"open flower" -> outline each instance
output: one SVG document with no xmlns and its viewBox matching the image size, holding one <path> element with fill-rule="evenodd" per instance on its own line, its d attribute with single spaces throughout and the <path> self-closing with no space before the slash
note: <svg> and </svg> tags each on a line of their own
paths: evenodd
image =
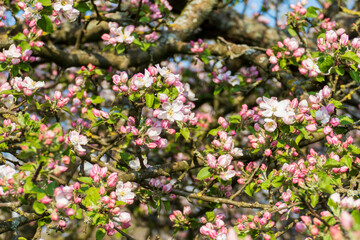
<svg viewBox="0 0 360 240">
<path fill-rule="evenodd" d="M 22 83 L 22 87 L 26 88 L 30 90 L 37 89 L 35 88 L 40 88 L 45 86 L 45 83 L 43 81 L 39 82 L 34 81 L 29 77 L 25 77 Z"/>
<path fill-rule="evenodd" d="M 263 121 L 265 121 L 264 127 L 266 131 L 270 132 L 274 132 L 277 127 L 277 123 L 272 119 L 267 118 Z"/>
<path fill-rule="evenodd" d="M 116 194 L 118 198 L 118 200 L 127 203 L 132 202 L 135 196 L 136 195 L 132 192 L 131 191 L 131 183 L 128 183 L 130 182 L 124 184 L 122 181 L 119 181 L 116 186 Z"/>
<path fill-rule="evenodd" d="M 279 102 L 275 99 L 271 98 L 263 97 L 263 102 L 260 103 L 259 107 L 265 110 L 263 111 L 262 112 L 262 116 L 267 117 L 272 117 L 273 115 L 277 117 L 286 117 L 287 115 L 286 107 L 287 108 L 289 104 L 289 102 L 288 100 L 284 100 Z"/>
<path fill-rule="evenodd" d="M 172 102 L 173 103 L 167 102 L 162 104 L 162 106 L 165 110 L 160 112 L 160 113 L 158 116 L 158 118 L 162 119 L 166 119 L 170 121 L 170 122 L 174 122 L 175 120 L 180 121 L 182 121 L 184 117 L 184 115 L 181 111 L 183 104 L 181 101 L 177 100 L 176 100 Z"/>
<path fill-rule="evenodd" d="M 54 10 L 57 11 L 63 10 L 64 11 L 68 11 L 72 9 L 73 4 L 73 0 L 58 0 L 60 1 L 56 1 L 53 5 Z"/>
<path fill-rule="evenodd" d="M 81 151 L 87 151 L 80 145 L 85 145 L 89 142 L 88 141 L 86 137 L 86 136 L 81 135 L 76 131 L 71 131 L 69 134 L 69 139 L 72 145 L 73 145 L 76 150 Z"/>
</svg>

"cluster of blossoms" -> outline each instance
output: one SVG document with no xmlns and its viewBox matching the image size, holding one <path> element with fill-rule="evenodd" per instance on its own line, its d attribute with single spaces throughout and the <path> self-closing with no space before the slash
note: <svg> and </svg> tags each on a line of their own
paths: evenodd
<svg viewBox="0 0 360 240">
<path fill-rule="evenodd" d="M 72 208 L 72 204 L 81 202 L 82 199 L 80 197 L 76 197 L 74 190 L 78 190 L 80 188 L 80 184 L 78 182 L 74 184 L 69 186 L 62 186 L 55 188 L 54 193 L 54 199 L 51 198 L 45 195 L 39 202 L 47 206 L 47 210 L 50 214 L 51 220 L 57 223 L 60 227 L 65 228 L 67 225 L 66 218 L 74 215 L 76 211 Z"/>
<path fill-rule="evenodd" d="M 282 41 L 281 43 L 280 40 L 277 44 L 277 48 L 275 48 L 275 51 L 271 49 L 267 49 L 266 53 L 269 57 L 269 61 L 270 63 L 275 65 L 272 69 L 273 72 L 277 72 L 281 67 L 282 69 L 286 64 L 286 59 L 288 59 L 292 57 L 298 58 L 302 56 L 305 52 L 305 48 L 299 48 L 299 42 L 294 38 L 287 38 Z M 282 62 L 285 62 L 284 66 L 283 66 Z"/>
<path fill-rule="evenodd" d="M 28 49 L 25 49 L 23 52 L 20 46 L 17 47 L 15 44 L 12 44 L 6 51 L 4 48 L 2 54 L 0 51 L 0 62 L 6 62 L 13 65 L 19 64 L 21 61 L 26 62 L 28 61 L 33 62 L 36 60 L 36 57 L 32 56 L 32 50 Z M 38 44 L 36 45 L 40 45 L 42 44 Z"/>
<path fill-rule="evenodd" d="M 180 122 L 184 123 L 188 122 L 194 126 L 197 122 L 195 114 L 190 110 L 196 106 L 191 101 L 197 100 L 190 88 L 189 84 L 183 84 L 180 80 L 180 76 L 172 73 L 165 67 L 161 68 L 158 64 L 156 67 L 150 67 L 145 70 L 145 74 L 140 73 L 136 74 L 129 80 L 128 75 L 124 72 L 112 76 L 114 85 L 113 88 L 114 91 L 121 91 L 121 94 L 127 96 L 135 96 L 140 94 L 143 96 L 152 98 L 152 101 L 143 108 L 143 114 L 146 118 L 144 119 L 145 126 L 138 130 L 135 125 L 135 118 L 130 116 L 127 122 L 127 126 L 121 126 L 120 131 L 123 133 L 132 133 L 137 137 L 136 144 L 141 145 L 146 144 L 149 148 L 166 147 L 168 139 L 159 137 L 164 129 L 170 134 L 174 134 L 176 130 L 169 127 L 176 122 Z M 149 90 L 153 88 L 159 89 L 156 96 Z"/>
<path fill-rule="evenodd" d="M 133 25 L 129 25 L 124 28 L 123 27 L 119 27 L 118 23 L 114 22 L 109 22 L 109 28 L 110 34 L 104 34 L 100 37 L 104 40 L 105 45 L 109 45 L 109 44 L 114 46 L 118 44 L 118 43 L 123 44 L 121 43 L 131 44 L 135 39 L 135 37 L 131 35 L 134 31 L 135 27 Z"/>
<path fill-rule="evenodd" d="M 52 2 L 53 11 L 51 16 L 49 16 L 52 22 L 59 26 L 61 22 L 60 16 L 64 16 L 68 20 L 72 22 L 76 20 L 80 13 L 77 9 L 73 7 L 74 3 L 73 0 L 63 1 L 65 0 L 57 0 Z M 35 26 L 38 20 L 41 16 L 41 13 L 45 6 L 40 2 L 36 2 L 31 4 L 24 2 L 18 2 L 18 7 L 25 12 L 21 15 L 24 19 L 26 24 L 31 28 Z"/>
<path fill-rule="evenodd" d="M 340 194 L 339 193 L 335 193 L 330 196 L 330 197 L 333 201 L 333 202 L 337 204 L 343 209 L 351 210 L 354 209 L 360 210 L 360 199 L 356 199 L 356 201 L 352 196 L 348 197 L 341 198 Z"/>
<path fill-rule="evenodd" d="M 208 221 L 204 218 L 201 219 L 201 223 L 205 224 L 200 229 L 200 234 L 204 235 L 205 236 L 209 238 L 207 239 L 225 240 L 227 239 L 227 235 L 228 229 L 227 229 L 223 220 L 225 217 L 225 215 L 221 214 L 217 214 L 213 222 L 206 222 Z"/>
<path fill-rule="evenodd" d="M 17 124 L 12 122 L 11 119 L 5 119 L 3 122 L 3 124 L 4 128 L 2 129 L 6 130 L 2 133 L 2 137 L 4 138 L 11 134 L 12 133 L 16 130 L 19 130 L 17 129 L 18 125 Z M 6 102 L 4 103 L 6 106 Z M 6 98 L 4 99 L 6 100 Z"/>
<path fill-rule="evenodd" d="M 167 0 L 161 0 L 160 3 L 161 5 L 154 3 L 148 0 L 140 1 L 142 0 L 122 0 L 122 4 L 127 5 L 134 7 L 134 11 L 138 11 L 137 10 L 140 5 L 140 2 L 142 2 L 142 6 L 148 8 L 149 10 L 149 12 L 145 15 L 151 18 L 153 20 L 157 20 L 163 18 L 162 12 L 161 11 L 161 7 L 165 8 L 167 10 L 171 11 L 172 9 L 172 7 Z"/>
<path fill-rule="evenodd" d="M 301 123 L 306 119 L 306 130 L 313 132 L 317 130 L 318 126 L 317 121 L 320 121 L 323 126 L 329 122 L 329 119 L 332 126 L 337 126 L 339 121 L 337 118 L 330 119 L 330 114 L 334 113 L 335 108 L 333 104 L 328 104 L 325 108 L 324 106 L 320 108 L 322 102 L 330 97 L 331 91 L 329 87 L 325 86 L 324 88 L 314 95 L 309 96 L 308 100 L 304 99 L 299 102 L 299 100 L 295 98 L 292 100 L 283 100 L 279 102 L 275 97 L 271 98 L 264 97 L 257 99 L 260 109 L 254 108 L 258 111 L 258 115 L 264 118 L 253 118 L 255 122 L 254 128 L 258 136 L 250 135 L 248 137 L 253 148 L 258 148 L 260 144 L 265 144 L 267 135 L 262 129 L 261 125 L 257 122 L 261 120 L 264 122 L 263 127 L 268 133 L 272 133 L 277 129 L 279 124 L 283 123 L 287 125 L 292 125 L 296 123 Z M 310 110 L 317 110 L 315 114 L 315 118 L 311 115 Z M 278 122 L 280 118 L 282 121 Z"/>
<path fill-rule="evenodd" d="M 215 65 L 216 70 L 212 71 L 211 76 L 212 74 L 213 79 L 212 79 L 214 83 L 218 84 L 222 82 L 227 82 L 232 86 L 240 85 L 241 78 L 242 80 L 243 78 L 246 83 L 251 83 L 261 81 L 262 79 L 259 75 L 259 73 L 256 66 L 245 67 L 241 67 L 239 71 L 233 75 L 231 73 L 225 66 L 222 66 L 221 62 L 217 62 Z"/>
<path fill-rule="evenodd" d="M 4 82 L 0 87 L 0 92 L 13 89 L 17 91 L 18 92 L 23 92 L 26 96 L 30 96 L 39 88 L 45 87 L 45 83 L 41 81 L 36 82 L 29 77 L 25 77 L 24 79 L 20 77 L 16 77 L 12 79 L 11 78 L 10 85 L 8 82 Z M 8 108 L 10 108 L 15 101 L 14 95 L 10 94 L 2 94 L 2 103 Z"/>
<path fill-rule="evenodd" d="M 244 155 L 242 149 L 234 147 L 234 137 L 236 133 L 233 129 L 229 136 L 226 131 L 218 131 L 216 137 L 212 142 L 214 148 L 224 153 L 217 157 L 209 152 L 206 157 L 207 159 L 207 164 L 210 168 L 214 170 L 215 173 L 220 175 L 220 178 L 224 180 L 228 180 L 235 176 L 236 172 L 233 165 L 231 164 L 233 157 L 239 157 Z M 230 124 L 221 116 L 218 121 L 218 122 L 222 127 L 226 129 Z"/>
<path fill-rule="evenodd" d="M 171 178 L 162 177 L 155 178 L 153 178 L 149 180 L 149 185 L 162 190 L 165 193 L 170 193 L 173 187 L 173 182 L 174 184 L 175 180 L 171 180 Z"/>
<path fill-rule="evenodd" d="M 267 232 L 267 231 L 275 226 L 275 222 L 270 220 L 271 218 L 271 213 L 267 211 L 265 211 L 262 217 L 256 216 L 249 216 L 243 215 L 239 218 L 237 219 L 235 228 L 238 230 L 241 235 L 248 234 L 249 234 L 253 231 L 263 232 Z M 266 234 L 263 234 L 263 238 L 266 240 L 270 240 L 271 238 L 272 237 Z"/>
<path fill-rule="evenodd" d="M 22 180 L 23 180 L 25 176 L 24 172 L 19 172 L 19 173 L 12 167 L 8 165 L 7 166 L 3 165 L 1 166 L 0 167 L 0 196 L 4 196 L 13 195 L 18 193 L 19 194 L 23 193 Z"/>
<path fill-rule="evenodd" d="M 180 227 L 189 225 L 189 221 L 188 217 L 191 212 L 191 207 L 189 206 L 184 206 L 182 213 L 180 210 L 174 210 L 172 214 L 169 217 L 170 221 L 173 223 L 173 227 Z"/>
<path fill-rule="evenodd" d="M 304 16 L 305 15 L 307 11 L 305 7 L 304 7 L 307 3 L 309 1 L 305 0 L 301 0 L 303 1 L 298 2 L 295 4 L 290 4 L 290 8 L 294 10 L 294 12 L 289 12 L 290 16 L 295 17 L 298 21 L 300 17 L 300 16 Z"/>
<path fill-rule="evenodd" d="M 103 227 L 107 232 L 108 235 L 111 236 L 115 234 L 115 227 L 118 227 L 122 229 L 130 228 L 131 215 L 127 212 L 121 211 L 125 206 L 133 204 L 135 195 L 132 191 L 133 185 L 131 182 L 127 182 L 117 181 L 118 177 L 117 173 L 111 173 L 107 178 L 105 183 L 105 179 L 108 172 L 107 167 L 100 168 L 96 163 L 90 172 L 90 176 L 93 180 L 94 184 L 99 185 L 99 194 L 101 197 L 101 206 L 92 206 L 90 210 L 95 210 L 100 207 L 101 209 L 105 209 L 108 213 L 108 222 Z M 110 194 L 107 194 L 106 187 L 111 188 L 116 187 L 115 191 L 111 191 Z"/>
<path fill-rule="evenodd" d="M 346 232 L 350 239 L 356 239 L 360 237 L 360 231 L 354 227 L 355 223 L 354 217 L 355 215 L 348 213 L 354 209 L 353 213 L 358 213 L 360 206 L 360 199 L 354 200 L 353 197 L 346 197 L 342 199 L 341 198 L 339 193 L 335 193 L 330 196 L 328 204 L 333 213 L 327 211 L 323 211 L 319 214 L 323 219 L 325 218 L 329 219 L 335 217 L 336 220 L 339 220 L 340 224 L 336 224 L 330 227 L 329 231 L 332 238 L 335 239 L 344 239 L 343 233 L 340 229 L 340 225 Z M 299 233 L 315 236 L 319 235 L 321 227 L 325 226 L 322 221 L 316 217 L 312 219 L 308 216 L 300 216 L 302 221 L 297 223 L 295 227 L 296 231 L 301 232 Z M 332 201 L 332 203 L 329 202 Z"/>
<path fill-rule="evenodd" d="M 318 50 L 322 52 L 326 52 L 330 54 L 335 50 L 339 49 L 341 47 L 347 47 L 350 42 L 349 41 L 349 36 L 345 33 L 345 29 L 341 28 L 335 31 L 333 30 L 326 31 L 325 38 L 321 37 L 317 39 L 317 44 Z M 359 40 L 358 38 L 354 38 L 351 43 L 351 47 L 355 49 L 355 50 L 359 48 Z"/>
<path fill-rule="evenodd" d="M 213 122 L 212 109 L 211 107 L 207 105 L 204 105 L 197 109 L 195 116 L 198 120 L 197 124 L 196 125 L 204 129 L 207 129 L 212 122 Z"/>
<path fill-rule="evenodd" d="M 204 43 L 202 39 L 198 39 L 196 42 L 192 41 L 190 41 L 190 45 L 191 47 L 190 51 L 193 53 L 197 53 L 201 54 L 204 50 L 205 48 L 206 50 L 207 45 L 208 44 Z"/>
</svg>

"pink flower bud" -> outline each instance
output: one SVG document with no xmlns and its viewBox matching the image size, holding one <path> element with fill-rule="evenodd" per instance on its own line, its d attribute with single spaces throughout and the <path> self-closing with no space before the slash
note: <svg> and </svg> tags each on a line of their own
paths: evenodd
<svg viewBox="0 0 360 240">
<path fill-rule="evenodd" d="M 172 188 L 172 184 L 171 183 L 167 183 L 169 184 L 164 185 L 162 189 L 163 191 L 163 192 L 167 193 L 171 192 Z"/>
<path fill-rule="evenodd" d="M 46 196 L 44 197 L 39 201 L 42 203 L 46 205 L 47 204 L 51 202 L 52 200 L 52 199 Z"/>
<path fill-rule="evenodd" d="M 338 126 L 339 124 L 340 126 L 340 120 L 337 118 L 333 118 L 330 120 L 330 124 L 334 127 Z"/>
<path fill-rule="evenodd" d="M 56 221 L 60 218 L 59 217 L 57 213 L 55 212 L 53 212 L 50 217 L 51 217 L 51 220 Z"/>
<path fill-rule="evenodd" d="M 306 126 L 306 130 L 311 131 L 309 132 L 313 132 L 317 130 L 316 124 L 311 124 Z"/>
<path fill-rule="evenodd" d="M 296 222 L 295 229 L 296 231 L 300 233 L 304 232 L 306 229 L 306 225 L 302 222 L 298 222 L 297 224 Z"/>
<path fill-rule="evenodd" d="M 66 223 L 64 220 L 60 220 L 59 222 L 59 226 L 63 228 L 65 228 L 67 224 Z"/>
<path fill-rule="evenodd" d="M 117 173 L 111 173 L 108 178 L 107 183 L 109 187 L 115 187 L 117 180 Z"/>
<path fill-rule="evenodd" d="M 79 182 L 75 182 L 73 185 L 73 188 L 76 190 L 80 189 L 81 185 Z"/>
</svg>

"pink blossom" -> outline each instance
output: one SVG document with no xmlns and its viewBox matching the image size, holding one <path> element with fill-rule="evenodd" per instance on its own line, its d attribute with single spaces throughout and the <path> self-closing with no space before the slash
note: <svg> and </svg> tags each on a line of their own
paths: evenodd
<svg viewBox="0 0 360 240">
<path fill-rule="evenodd" d="M 275 131 L 277 127 L 277 123 L 272 119 L 267 118 L 263 120 L 265 121 L 265 122 L 264 126 L 265 130 L 269 132 L 273 132 Z"/>
</svg>

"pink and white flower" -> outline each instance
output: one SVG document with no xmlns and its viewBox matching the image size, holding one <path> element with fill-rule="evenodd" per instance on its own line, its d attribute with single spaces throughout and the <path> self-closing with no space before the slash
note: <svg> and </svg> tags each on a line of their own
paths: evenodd
<svg viewBox="0 0 360 240">
<path fill-rule="evenodd" d="M 182 111 L 181 110 L 183 107 L 183 102 L 179 101 L 180 100 L 176 100 L 172 102 L 173 103 L 167 102 L 162 104 L 162 107 L 166 110 L 161 111 L 158 116 L 159 119 L 166 119 L 170 121 L 171 123 L 175 121 L 182 121 L 184 117 L 184 115 Z"/>
<path fill-rule="evenodd" d="M 277 117 L 285 117 L 287 114 L 286 108 L 287 108 L 290 102 L 287 100 L 283 100 L 279 102 L 275 99 L 271 98 L 263 97 L 263 102 L 260 103 L 259 107 L 265 110 L 263 111 L 262 112 L 262 116 L 265 117 L 272 117 L 273 115 Z"/>
<path fill-rule="evenodd" d="M 267 118 L 263 120 L 265 121 L 264 127 L 266 131 L 270 132 L 274 132 L 276 130 L 277 126 L 276 120 L 275 122 L 273 119 L 271 119 Z"/>
<path fill-rule="evenodd" d="M 85 151 L 87 150 L 83 148 L 82 145 L 86 145 L 88 142 L 87 137 L 80 134 L 76 131 L 71 131 L 69 134 L 69 139 L 71 143 L 74 147 L 76 150 L 81 151 Z"/>
<path fill-rule="evenodd" d="M 119 181 L 116 186 L 116 195 L 118 200 L 127 203 L 132 203 L 135 196 L 136 195 L 132 192 L 131 191 L 132 184 L 130 182 L 124 183 L 121 181 Z"/>
</svg>

